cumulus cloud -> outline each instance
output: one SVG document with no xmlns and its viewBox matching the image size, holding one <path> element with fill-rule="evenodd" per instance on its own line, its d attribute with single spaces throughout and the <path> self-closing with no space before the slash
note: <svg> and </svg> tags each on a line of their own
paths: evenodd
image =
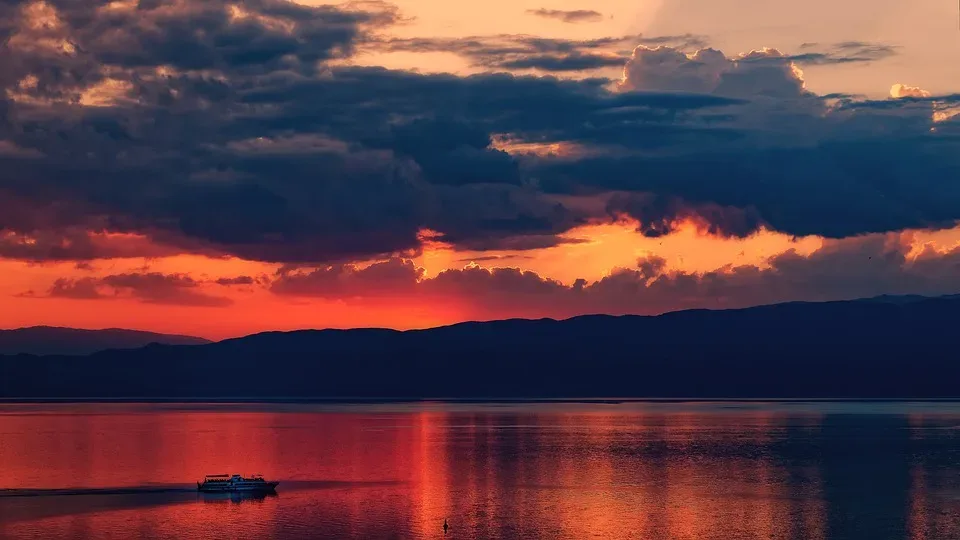
<svg viewBox="0 0 960 540">
<path fill-rule="evenodd" d="M 890 95 L 893 98 L 927 98 L 931 97 L 931 93 L 918 87 L 898 83 L 891 86 Z"/>
<path fill-rule="evenodd" d="M 674 47 L 660 46 L 652 48 L 642 45 L 635 48 L 624 69 L 621 88 L 625 90 L 652 90 L 674 92 L 691 92 L 722 95 L 728 97 L 753 99 L 757 97 L 792 99 L 806 95 L 802 74 L 791 59 L 776 49 L 765 49 L 753 51 L 731 58 L 726 57 L 722 52 L 714 49 L 701 49 L 690 55 Z"/>
<path fill-rule="evenodd" d="M 527 10 L 528 14 L 544 18 L 555 19 L 567 23 L 597 22 L 603 20 L 603 15 L 599 12 L 592 10 L 561 10 L 540 8 L 535 10 Z"/>
</svg>

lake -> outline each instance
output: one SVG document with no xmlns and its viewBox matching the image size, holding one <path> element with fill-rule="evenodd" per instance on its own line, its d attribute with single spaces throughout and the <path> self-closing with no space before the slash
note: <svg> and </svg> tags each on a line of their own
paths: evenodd
<svg viewBox="0 0 960 540">
<path fill-rule="evenodd" d="M 960 539 L 960 403 L 897 403 L 735 402 L 683 403 L 679 402 L 561 403 L 181 404 L 0 404 L 0 538 L 145 538 L 334 538 L 357 539 L 399 538 L 662 539 L 864 539 Z M 194 482 L 213 473 L 259 473 L 281 482 L 276 496 L 258 498 L 200 495 Z"/>
</svg>

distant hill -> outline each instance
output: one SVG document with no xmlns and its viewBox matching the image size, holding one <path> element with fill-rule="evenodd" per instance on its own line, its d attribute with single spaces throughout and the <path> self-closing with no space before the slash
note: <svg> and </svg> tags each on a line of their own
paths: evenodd
<svg viewBox="0 0 960 540">
<path fill-rule="evenodd" d="M 153 345 L 135 350 L 102 352 L 86 357 L 0 357 L 0 397 L 225 398 L 403 397 L 422 398 L 598 397 L 673 397 L 720 398 L 806 397 L 895 398 L 960 397 L 960 351 L 956 339 L 960 318 L 960 298 L 916 299 L 909 301 L 862 301 L 784 304 L 726 311 L 692 310 L 651 317 L 584 316 L 566 320 L 511 320 L 462 324 L 426 330 L 402 332 L 376 329 L 271 332 L 199 346 Z"/>
<path fill-rule="evenodd" d="M 895 303 L 900 304 L 934 299 L 949 300 L 956 300 L 960 299 L 960 294 L 955 295 L 947 295 L 935 297 L 931 297 L 919 295 L 884 295 L 857 300 L 863 302 L 874 302 Z"/>
<path fill-rule="evenodd" d="M 170 335 L 139 331 L 120 329 L 89 330 L 70 328 L 42 326 L 36 326 L 11 330 L 0 330 L 0 354 L 69 355 L 87 355 L 100 351 L 111 349 L 131 349 L 143 347 L 152 343 L 175 345 L 196 345 L 210 343 L 209 340 L 190 336 Z"/>
</svg>

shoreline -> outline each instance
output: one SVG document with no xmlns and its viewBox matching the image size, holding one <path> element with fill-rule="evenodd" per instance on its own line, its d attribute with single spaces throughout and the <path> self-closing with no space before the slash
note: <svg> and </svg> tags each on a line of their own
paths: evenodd
<svg viewBox="0 0 960 540">
<path fill-rule="evenodd" d="M 265 398 L 229 397 L 191 397 L 145 398 L 132 397 L 116 398 L 97 397 L 81 398 L 49 398 L 0 398 L 0 404 L 208 404 L 341 404 L 345 405 L 384 404 L 544 404 L 600 404 L 651 403 L 655 404 L 666 403 L 749 403 L 753 404 L 772 403 L 960 403 L 960 397 L 935 397 L 931 398 L 909 397 L 842 397 L 816 398 L 759 397 L 753 398 L 737 397 L 580 397 L 545 398 L 539 397 L 479 398 L 360 397 L 338 398 L 313 397 L 305 398 L 269 397 Z"/>
</svg>

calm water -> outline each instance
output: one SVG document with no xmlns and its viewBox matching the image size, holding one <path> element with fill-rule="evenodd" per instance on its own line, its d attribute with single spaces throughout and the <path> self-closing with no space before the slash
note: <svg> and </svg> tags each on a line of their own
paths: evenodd
<svg viewBox="0 0 960 540">
<path fill-rule="evenodd" d="M 452 527 L 445 538 L 831 539 L 960 539 L 960 404 L 706 404 L 625 403 L 612 404 L 441 405 L 0 405 L 0 538 L 444 538 L 441 526 L 446 517 Z M 259 472 L 282 481 L 277 496 L 243 500 L 199 495 L 190 488 L 206 473 Z"/>
</svg>

